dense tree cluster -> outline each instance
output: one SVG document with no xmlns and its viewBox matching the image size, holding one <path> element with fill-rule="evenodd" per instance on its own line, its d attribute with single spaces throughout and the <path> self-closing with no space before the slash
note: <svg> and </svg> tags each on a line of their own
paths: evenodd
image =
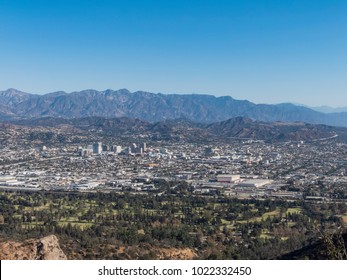
<svg viewBox="0 0 347 280">
<path fill-rule="evenodd" d="M 188 184 L 182 184 L 169 195 L 138 195 L 127 193 L 107 193 L 41 192 L 33 193 L 9 192 L 0 194 L 0 235 L 4 238 L 25 239 L 31 237 L 40 237 L 50 234 L 55 234 L 60 238 L 62 246 L 70 258 L 85 259 L 138 259 L 157 258 L 155 248 L 190 248 L 196 252 L 197 258 L 206 259 L 272 259 L 307 245 L 319 237 L 318 233 L 328 229 L 337 228 L 341 222 L 340 216 L 346 213 L 346 204 L 328 204 L 278 200 L 246 200 L 224 197 L 196 196 L 190 194 Z"/>
</svg>

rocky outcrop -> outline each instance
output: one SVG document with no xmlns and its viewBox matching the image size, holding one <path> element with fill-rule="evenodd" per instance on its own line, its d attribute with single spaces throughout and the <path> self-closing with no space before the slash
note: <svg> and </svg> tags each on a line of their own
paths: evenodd
<svg viewBox="0 0 347 280">
<path fill-rule="evenodd" d="M 0 259 L 3 260 L 66 260 L 67 258 L 63 251 L 61 250 L 58 239 L 55 235 L 51 235 L 40 239 L 33 239 L 27 240 L 23 242 L 18 242 L 12 241 L 0 242 Z"/>
</svg>

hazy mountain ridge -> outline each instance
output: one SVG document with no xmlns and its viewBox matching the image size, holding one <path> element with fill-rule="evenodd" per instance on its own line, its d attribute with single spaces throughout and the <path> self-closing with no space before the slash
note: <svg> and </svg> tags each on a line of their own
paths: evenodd
<svg viewBox="0 0 347 280">
<path fill-rule="evenodd" d="M 325 114 L 308 108 L 287 103 L 275 105 L 255 104 L 246 100 L 236 100 L 229 96 L 217 97 L 211 95 L 191 94 L 182 95 L 176 94 L 158 94 L 141 91 L 131 92 L 125 89 L 100 91 L 92 90 L 85 90 L 78 92 L 66 93 L 61 91 L 40 95 L 25 93 L 12 89 L 0 92 L 0 118 L 32 118 L 47 117 L 78 118 L 96 116 L 109 118 L 122 117 L 136 118 L 152 122 L 174 119 L 187 119 L 201 123 L 211 123 L 221 121 L 240 116 L 268 122 L 280 121 L 287 122 L 299 121 L 316 124 L 323 124 L 339 126 L 347 126 L 347 113 L 337 113 Z"/>
<path fill-rule="evenodd" d="M 335 107 L 324 106 L 321 106 L 317 107 L 309 107 L 309 108 L 319 112 L 326 113 L 343 113 L 347 112 L 347 107 L 339 107 L 335 108 Z"/>
</svg>

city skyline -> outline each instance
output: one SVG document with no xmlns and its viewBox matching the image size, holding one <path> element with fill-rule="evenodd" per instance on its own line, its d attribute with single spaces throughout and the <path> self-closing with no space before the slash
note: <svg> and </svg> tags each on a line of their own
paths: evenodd
<svg viewBox="0 0 347 280">
<path fill-rule="evenodd" d="M 132 91 L 142 90 L 156 93 L 173 94 L 209 94 L 217 96 L 230 96 L 236 99 L 246 99 L 252 102 L 273 104 L 287 102 L 316 106 L 325 105 L 333 107 L 347 106 L 345 77 L 347 73 L 345 50 L 347 46 L 345 13 L 347 5 L 344 1 L 244 1 L 177 1 L 173 2 L 153 1 L 75 1 L 0 1 L 0 59 L 2 63 L 0 89 L 14 88 L 27 92 L 41 94 L 62 90 L 67 92 L 78 91 L 90 88 L 98 90 L 126 88 Z"/>
</svg>

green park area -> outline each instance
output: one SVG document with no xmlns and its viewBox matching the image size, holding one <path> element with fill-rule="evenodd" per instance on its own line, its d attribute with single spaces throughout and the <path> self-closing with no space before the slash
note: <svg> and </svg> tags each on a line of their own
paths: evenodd
<svg viewBox="0 0 347 280">
<path fill-rule="evenodd" d="M 12 238 L 23 239 L 33 237 L 40 237 L 50 234 L 54 234 L 64 241 L 62 246 L 76 258 L 88 257 L 97 258 L 102 254 L 106 257 L 117 258 L 115 251 L 100 252 L 101 248 L 109 248 L 128 247 L 134 249 L 127 254 L 144 258 L 150 257 L 142 254 L 140 248 L 154 248 L 158 247 L 169 248 L 189 248 L 197 253 L 197 258 L 242 258 L 261 259 L 276 258 L 278 253 L 294 250 L 304 244 L 309 238 L 313 238 L 317 225 L 334 226 L 339 227 L 338 223 L 347 221 L 345 206 L 335 205 L 308 204 L 303 201 L 297 201 L 240 199 L 223 197 L 208 197 L 189 195 L 147 195 L 124 193 L 93 193 L 59 192 L 26 193 L 2 192 L 0 196 L 0 213 L 3 222 L 0 226 L 0 234 L 2 238 Z M 333 219 L 339 214 L 340 219 Z"/>
</svg>

